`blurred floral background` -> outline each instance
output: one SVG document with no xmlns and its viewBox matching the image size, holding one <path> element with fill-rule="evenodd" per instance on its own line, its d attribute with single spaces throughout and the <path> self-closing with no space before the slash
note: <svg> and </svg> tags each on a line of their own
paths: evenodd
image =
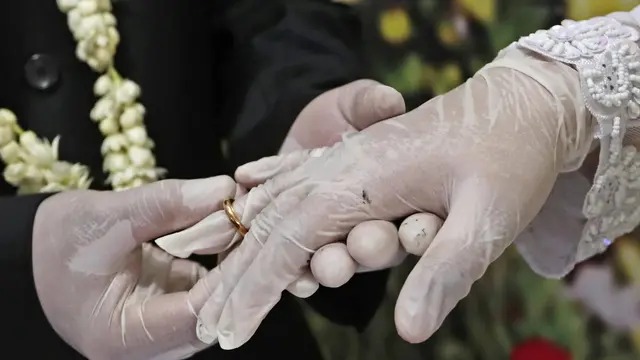
<svg viewBox="0 0 640 360">
<path fill-rule="evenodd" d="M 459 304 L 437 333 L 424 344 L 410 345 L 397 336 L 393 320 L 394 303 L 403 281 L 413 265 L 411 261 L 394 271 L 388 287 L 388 297 L 364 335 L 329 323 L 309 311 L 309 318 L 328 360 L 503 360 L 623 360 L 640 359 L 640 236 L 632 234 L 617 241 L 605 255 L 582 264 L 564 281 L 542 279 L 530 271 L 513 249 L 492 265 L 486 275 L 473 288 L 469 296 Z M 580 20 L 617 11 L 627 11 L 640 4 L 640 0 L 340 0 L 359 8 L 365 21 L 369 65 L 377 79 L 398 89 L 405 95 L 410 109 L 434 96 L 454 88 L 493 58 L 498 51 L 520 36 L 551 26 L 566 18 Z"/>
</svg>

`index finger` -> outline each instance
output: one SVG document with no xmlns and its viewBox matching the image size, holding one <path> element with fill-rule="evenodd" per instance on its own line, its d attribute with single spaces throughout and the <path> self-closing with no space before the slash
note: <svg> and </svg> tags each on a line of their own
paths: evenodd
<svg viewBox="0 0 640 360">
<path fill-rule="evenodd" d="M 268 313 L 278 302 L 287 286 L 304 273 L 313 252 L 322 246 L 344 237 L 354 225 L 365 220 L 363 212 L 346 212 L 341 208 L 342 204 L 310 195 L 297 208 L 289 212 L 289 216 L 274 227 L 263 247 L 239 280 L 225 304 L 217 328 L 219 345 L 224 349 L 235 349 L 250 339 Z"/>
</svg>

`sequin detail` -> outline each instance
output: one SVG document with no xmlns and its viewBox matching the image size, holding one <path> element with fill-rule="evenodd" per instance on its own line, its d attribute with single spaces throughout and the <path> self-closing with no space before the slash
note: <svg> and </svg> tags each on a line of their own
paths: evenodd
<svg viewBox="0 0 640 360">
<path fill-rule="evenodd" d="M 598 123 L 598 129 L 594 136 L 600 139 L 600 160 L 593 185 L 587 195 L 583 207 L 583 212 L 587 219 L 580 241 L 578 258 L 585 258 L 604 251 L 613 239 L 632 231 L 640 222 L 640 155 L 633 146 L 623 146 L 623 140 L 627 129 L 640 126 L 640 49 L 637 44 L 640 34 L 638 30 L 607 17 L 598 17 L 583 21 L 567 20 L 547 30 L 540 30 L 519 40 L 516 45 L 551 59 L 575 66 L 579 74 L 585 105 Z"/>
</svg>

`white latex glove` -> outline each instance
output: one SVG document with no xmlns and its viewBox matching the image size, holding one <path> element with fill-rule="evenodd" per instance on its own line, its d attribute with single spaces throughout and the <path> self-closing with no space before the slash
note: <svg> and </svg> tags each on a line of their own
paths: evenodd
<svg viewBox="0 0 640 360">
<path fill-rule="evenodd" d="M 355 133 L 383 120 L 405 113 L 406 109 L 402 95 L 394 89 L 369 79 L 361 79 L 328 91 L 317 97 L 303 109 L 292 126 L 283 144 L 279 154 L 284 154 L 296 151 L 330 146 L 341 140 L 343 136 Z M 384 269 L 399 265 L 406 257 L 406 252 L 400 247 L 396 226 L 386 221 L 373 221 L 361 224 L 349 234 L 347 243 L 330 244 L 318 251 L 313 257 L 310 263 L 313 277 L 306 273 L 301 280 L 315 279 L 321 284 L 328 287 L 340 287 L 353 277 L 355 273 Z M 249 188 L 265 182 L 268 178 L 255 173 L 250 182 L 240 184 Z M 289 288 L 297 288 L 302 281 L 295 281 Z M 274 172 L 282 170 L 274 168 Z M 431 229 L 432 233 L 438 229 Z"/>
<path fill-rule="evenodd" d="M 56 332 L 71 346 L 90 359 L 177 359 L 186 357 L 206 347 L 196 336 L 196 315 L 214 290 L 219 279 L 220 271 L 214 270 L 207 275 L 207 270 L 195 262 L 175 258 L 147 242 L 156 238 L 193 225 L 209 214 L 220 209 L 221 201 L 235 194 L 236 184 L 230 177 L 220 176 L 213 178 L 187 181 L 169 180 L 123 192 L 74 191 L 54 195 L 41 204 L 36 215 L 33 234 L 33 267 L 36 289 L 45 314 Z M 210 238 L 227 237 L 224 233 L 210 233 Z"/>
<path fill-rule="evenodd" d="M 232 349 L 241 346 L 253 335 L 261 321 L 280 298 L 282 290 L 303 273 L 313 251 L 342 238 L 358 224 L 371 219 L 392 220 L 421 210 L 436 214 L 447 220 L 405 282 L 396 306 L 395 321 L 399 334 L 409 342 L 422 342 L 432 335 L 460 299 L 467 295 L 471 286 L 537 214 L 549 193 L 559 172 L 574 170 L 586 155 L 590 146 L 593 124 L 576 120 L 586 118 L 576 71 L 569 66 L 528 55 L 517 49 L 509 49 L 510 53 L 450 93 L 436 98 L 410 113 L 374 125 L 331 148 L 264 159 L 241 167 L 236 173 L 237 181 L 248 182 L 264 169 L 275 177 L 246 196 L 260 199 L 266 208 L 260 212 L 253 208 L 251 230 L 240 246 L 227 258 L 229 265 L 223 274 L 223 280 L 200 312 L 200 322 L 209 332 L 217 332 L 221 348 Z M 274 174 L 271 170 L 279 166 L 281 171 Z M 216 313 L 226 301 L 222 314 Z"/>
<path fill-rule="evenodd" d="M 288 153 L 292 151 L 332 145 L 341 140 L 342 136 L 364 129 L 375 123 L 405 113 L 405 105 L 401 94 L 392 88 L 364 78 L 326 92 L 317 97 L 304 108 L 294 123 L 283 144 L 280 154 Z M 346 244 L 331 244 L 316 253 L 310 263 L 313 274 L 307 272 L 287 288 L 293 295 L 303 298 L 310 296 L 318 289 L 319 283 L 328 287 L 340 287 L 353 277 L 355 273 L 384 269 L 398 265 L 407 256 L 400 244 L 396 227 L 388 221 L 372 221 L 361 224 L 350 233 Z M 224 213 L 220 212 L 208 217 L 193 227 L 157 240 L 158 245 L 174 256 L 185 258 L 193 254 L 216 254 L 228 250 L 241 239 L 235 232 Z M 426 233 L 433 237 L 439 226 L 437 217 L 429 214 L 415 216 L 403 232 L 402 240 L 410 245 L 411 253 L 421 255 L 420 247 L 414 248 L 411 244 L 416 238 L 422 239 Z M 241 215 L 245 226 L 249 227 L 251 218 L 255 215 L 255 209 L 262 209 L 269 198 L 248 197 L 237 201 L 234 205 L 236 212 Z M 273 169 L 254 174 L 248 181 L 239 183 L 248 188 L 264 183 L 270 175 L 283 171 L 279 163 Z M 228 236 L 211 238 L 209 234 L 220 230 L 221 225 Z M 235 196 L 240 198 L 242 191 Z"/>
<path fill-rule="evenodd" d="M 365 79 L 355 81 L 322 94 L 305 107 L 294 123 L 280 150 L 280 155 L 296 151 L 330 146 L 340 141 L 343 137 L 364 129 L 378 122 L 405 113 L 405 105 L 401 94 L 394 89 L 372 80 Z M 422 255 L 426 244 L 431 241 L 442 221 L 433 214 L 417 214 L 404 222 L 399 232 L 395 225 L 387 221 L 372 221 L 361 223 L 350 232 L 345 243 L 330 244 L 316 252 L 311 260 L 310 265 L 314 278 L 321 284 L 328 287 L 340 287 L 353 277 L 356 272 L 365 272 L 393 267 L 399 264 L 405 259 L 407 254 L 401 244 L 408 246 L 409 254 Z M 250 177 L 251 183 L 241 183 L 248 187 L 253 187 L 268 180 L 271 175 L 282 170 L 278 168 L 271 172 L 263 171 Z"/>
</svg>

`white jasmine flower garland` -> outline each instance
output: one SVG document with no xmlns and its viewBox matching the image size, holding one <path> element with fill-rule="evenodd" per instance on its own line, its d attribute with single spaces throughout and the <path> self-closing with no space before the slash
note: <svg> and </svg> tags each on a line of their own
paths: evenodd
<svg viewBox="0 0 640 360">
<path fill-rule="evenodd" d="M 112 8 L 111 0 L 57 0 L 58 8 L 67 15 L 68 25 L 77 43 L 76 58 L 86 63 L 95 71 L 102 74 L 94 83 L 94 92 L 99 98 L 89 115 L 105 137 L 101 147 L 103 158 L 103 170 L 109 174 L 108 182 L 114 190 L 122 190 L 156 181 L 165 173 L 164 169 L 157 168 L 153 151 L 153 142 L 148 136 L 144 123 L 145 107 L 137 101 L 142 89 L 133 81 L 121 78 L 112 64 L 120 38 L 116 26 L 116 19 L 111 12 Z M 38 138 L 35 133 L 20 128 L 14 113 L 7 109 L 0 109 L 0 156 L 5 164 L 4 178 L 9 183 L 17 187 L 19 193 L 49 192 L 88 188 L 91 182 L 89 169 L 81 164 L 72 164 L 58 159 L 58 145 L 61 138 L 57 137 L 51 142 Z"/>
</svg>

